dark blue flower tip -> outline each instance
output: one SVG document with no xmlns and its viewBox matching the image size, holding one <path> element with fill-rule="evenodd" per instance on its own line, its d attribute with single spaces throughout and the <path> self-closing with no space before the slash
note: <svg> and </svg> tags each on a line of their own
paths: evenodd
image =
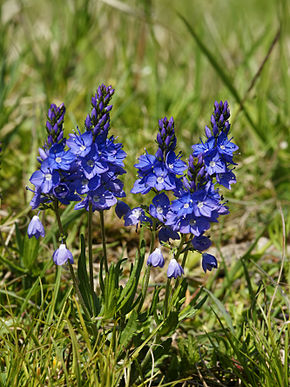
<svg viewBox="0 0 290 387">
<path fill-rule="evenodd" d="M 59 248 L 53 253 L 53 260 L 56 265 L 61 265 L 65 264 L 69 259 L 70 264 L 74 263 L 72 253 L 67 249 L 65 244 L 61 244 Z"/>
<path fill-rule="evenodd" d="M 183 276 L 181 275 L 184 274 L 184 271 L 181 265 L 173 258 L 170 262 L 168 266 L 167 273 L 167 277 L 170 278 L 174 277 L 175 279 L 179 276 Z"/>
<path fill-rule="evenodd" d="M 208 237 L 204 236 L 195 237 L 197 236 L 195 236 L 192 241 L 191 240 L 193 246 L 195 250 L 202 251 L 206 250 L 207 249 L 211 246 L 211 241 Z"/>
<path fill-rule="evenodd" d="M 161 269 L 164 265 L 165 261 L 160 248 L 156 248 L 149 256 L 147 261 L 147 265 L 155 267 L 159 266 Z"/>
<path fill-rule="evenodd" d="M 45 146 L 46 148 L 50 148 L 51 145 L 61 142 L 63 138 L 63 126 L 65 111 L 66 110 L 64 104 L 59 105 L 61 106 L 56 106 L 55 104 L 51 104 L 49 109 L 48 112 L 48 120 L 46 123 L 46 128 L 48 135 L 48 137 Z"/>
<path fill-rule="evenodd" d="M 205 273 L 207 270 L 211 271 L 213 267 L 214 268 L 218 268 L 216 267 L 218 266 L 216 258 L 212 255 L 207 253 L 203 253 L 205 254 L 202 254 L 202 267 Z"/>
<path fill-rule="evenodd" d="M 130 211 L 131 211 L 130 207 L 124 202 L 122 201 L 118 201 L 116 206 L 115 209 L 116 214 L 120 219 L 124 216 Z"/>
<path fill-rule="evenodd" d="M 36 215 L 34 215 L 28 227 L 27 234 L 28 232 L 28 236 L 30 239 L 33 235 L 37 240 L 40 236 L 44 237 L 45 235 L 45 231 L 43 226 L 38 216 Z"/>
</svg>

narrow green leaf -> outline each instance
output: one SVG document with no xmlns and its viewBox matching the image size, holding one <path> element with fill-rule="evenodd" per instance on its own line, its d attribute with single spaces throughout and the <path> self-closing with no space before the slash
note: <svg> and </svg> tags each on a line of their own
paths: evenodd
<svg viewBox="0 0 290 387">
<path fill-rule="evenodd" d="M 132 361 L 136 359 L 138 356 L 140 352 L 147 344 L 157 333 L 164 324 L 164 319 L 152 332 L 142 344 L 137 348 L 136 348 L 131 357 Z"/>
<path fill-rule="evenodd" d="M 208 297 L 208 295 L 205 295 L 199 303 L 195 305 L 190 304 L 185 307 L 179 314 L 178 317 L 179 321 L 181 321 L 185 319 L 193 317 L 198 311 L 202 306 L 204 304 Z"/>
<path fill-rule="evenodd" d="M 121 311 L 122 314 L 127 314 L 133 309 L 134 305 L 134 301 L 141 273 L 144 261 L 145 255 L 145 249 L 146 245 L 144 240 L 142 240 L 141 245 L 139 250 L 136 254 L 136 260 L 135 264 L 131 266 L 131 271 L 129 279 L 121 293 L 118 304 L 118 311 Z"/>
<path fill-rule="evenodd" d="M 47 324 L 49 324 L 50 325 L 52 321 L 55 309 L 55 306 L 58 295 L 59 290 L 61 281 L 62 266 L 55 266 L 57 267 L 57 271 L 55 283 L 53 290 L 52 300 L 50 303 L 46 319 Z"/>
<path fill-rule="evenodd" d="M 178 311 L 171 311 L 167 317 L 164 321 L 164 324 L 162 328 L 160 329 L 159 334 L 159 335 L 164 336 L 171 336 L 176 329 L 178 325 Z"/>
<path fill-rule="evenodd" d="M 69 320 L 67 320 L 68 330 L 69 328 L 70 338 L 72 343 L 73 353 L 73 364 L 72 366 L 74 370 L 77 380 L 77 385 L 80 387 L 84 386 L 83 385 L 81 382 L 80 357 L 80 349 L 78 343 L 78 341 L 72 326 Z"/>
<path fill-rule="evenodd" d="M 242 102 L 242 99 L 239 94 L 233 83 L 233 81 L 228 75 L 227 71 L 225 71 L 223 67 L 221 67 L 215 57 L 210 51 L 192 27 L 184 16 L 178 12 L 176 12 L 185 25 L 193 38 L 213 67 L 218 75 L 237 101 L 243 108 L 244 113 L 248 121 L 252 128 L 252 133 L 255 138 L 260 144 L 260 145 L 264 145 L 264 142 L 260 135 L 259 131 Z"/>
<path fill-rule="evenodd" d="M 96 316 L 100 313 L 100 301 L 93 290 L 91 288 L 87 271 L 86 263 L 85 248 L 85 242 L 84 237 L 85 236 L 81 235 L 81 253 L 78 260 L 78 274 L 79 288 L 82 295 L 84 301 L 90 313 Z"/>
<path fill-rule="evenodd" d="M 20 256 L 21 255 L 23 254 L 23 242 L 24 238 L 21 234 L 19 229 L 18 224 L 19 223 L 15 222 L 15 226 L 16 240 L 17 245 Z"/>
<path fill-rule="evenodd" d="M 120 338 L 119 343 L 121 347 L 127 349 L 127 347 L 134 334 L 137 334 L 138 322 L 138 314 L 136 310 L 133 310 L 128 320 L 125 328 L 122 332 Z"/>
<path fill-rule="evenodd" d="M 234 332 L 232 321 L 231 317 L 230 316 L 226 310 L 223 304 L 215 297 L 211 291 L 205 288 L 204 287 L 204 291 L 206 291 L 210 296 L 222 314 L 226 322 L 232 333 Z"/>
<path fill-rule="evenodd" d="M 40 240 L 33 237 L 29 239 L 27 234 L 25 236 L 23 242 L 23 254 L 21 257 L 21 262 L 24 268 L 29 269 L 32 267 L 38 255 Z"/>
<path fill-rule="evenodd" d="M 3 257 L 5 256 L 0 256 L 0 261 L 1 261 L 6 265 L 12 269 L 12 271 L 14 271 L 22 273 L 28 273 L 29 270 L 21 267 L 15 264 L 11 261 L 5 258 Z"/>
</svg>

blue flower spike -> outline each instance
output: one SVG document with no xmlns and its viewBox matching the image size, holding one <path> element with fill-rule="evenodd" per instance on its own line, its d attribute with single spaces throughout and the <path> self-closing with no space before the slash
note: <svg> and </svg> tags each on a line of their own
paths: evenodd
<svg viewBox="0 0 290 387">
<path fill-rule="evenodd" d="M 28 232 L 28 236 L 30 239 L 33 235 L 37 240 L 40 236 L 44 237 L 45 235 L 45 231 L 43 226 L 38 216 L 39 215 L 34 215 L 28 227 L 27 234 Z"/>
<path fill-rule="evenodd" d="M 184 272 L 184 271 L 181 265 L 173 258 L 170 262 L 168 266 L 167 273 L 167 277 L 170 278 L 174 277 L 176 279 L 177 277 L 181 277 Z"/>
<path fill-rule="evenodd" d="M 58 249 L 54 252 L 53 256 L 53 260 L 56 265 L 61 265 L 65 264 L 69 259 L 70 264 L 74 263 L 72 253 L 67 249 L 65 244 L 63 242 Z"/>
<path fill-rule="evenodd" d="M 150 266 L 157 267 L 158 265 L 161 269 L 163 267 L 165 262 L 164 259 L 163 255 L 160 248 L 156 248 L 149 256 L 147 261 L 147 265 Z"/>
<path fill-rule="evenodd" d="M 205 273 L 207 270 L 211 271 L 213 267 L 214 268 L 217 268 L 217 262 L 216 258 L 212 255 L 207 253 L 203 253 L 205 254 L 202 254 L 202 267 Z"/>
</svg>

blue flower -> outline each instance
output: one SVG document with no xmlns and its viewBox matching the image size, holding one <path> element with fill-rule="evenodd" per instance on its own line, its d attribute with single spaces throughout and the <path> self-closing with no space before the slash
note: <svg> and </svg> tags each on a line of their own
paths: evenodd
<svg viewBox="0 0 290 387">
<path fill-rule="evenodd" d="M 217 268 L 217 262 L 216 258 L 212 255 L 207 253 L 203 253 L 205 254 L 202 254 L 202 267 L 205 273 L 207 270 L 211 271 L 213 267 L 214 268 Z"/>
<path fill-rule="evenodd" d="M 120 167 L 124 166 L 124 161 L 123 161 L 126 157 L 126 152 L 121 148 L 123 147 L 122 143 L 114 143 L 114 138 L 113 136 L 106 140 L 105 148 L 104 146 L 104 152 L 106 160 L 109 164 Z M 122 173 L 127 173 L 121 168 L 118 172 L 119 174 Z M 98 142 L 97 140 L 97 144 L 99 145 Z"/>
<path fill-rule="evenodd" d="M 37 240 L 40 236 L 44 237 L 45 235 L 45 231 L 43 226 L 38 216 L 39 215 L 34 215 L 32 219 L 29 224 L 27 232 L 30 239 L 34 235 Z"/>
<path fill-rule="evenodd" d="M 231 171 L 233 170 L 228 170 L 224 173 L 220 173 L 216 174 L 216 179 L 219 184 L 230 190 L 231 188 L 231 184 L 232 184 L 236 183 L 236 179 L 235 174 Z"/>
<path fill-rule="evenodd" d="M 39 187 L 34 191 L 31 189 L 27 187 L 30 191 L 34 193 L 34 195 L 30 202 L 30 206 L 34 209 L 38 208 L 40 204 L 44 203 L 48 203 L 52 201 L 47 197 L 42 195 L 42 192 L 41 187 Z"/>
<path fill-rule="evenodd" d="M 158 234 L 158 238 L 160 243 L 169 241 L 169 239 L 178 240 L 180 239 L 180 237 L 177 231 L 174 231 L 171 227 L 165 226 L 164 226 L 159 230 Z"/>
<path fill-rule="evenodd" d="M 78 156 L 83 157 L 84 157 L 90 152 L 93 141 L 93 136 L 91 132 L 89 131 L 84 132 L 86 133 L 81 134 L 79 131 L 79 135 L 75 134 L 70 134 L 70 136 L 68 140 L 67 138 L 66 144 L 71 150 L 72 153 Z"/>
<path fill-rule="evenodd" d="M 145 173 L 153 170 L 153 167 L 157 159 L 156 158 L 156 157 L 150 154 L 146 151 L 146 154 L 139 157 L 138 163 L 133 166 L 138 169 L 141 176 L 144 176 Z"/>
<path fill-rule="evenodd" d="M 211 246 L 211 241 L 208 237 L 204 236 L 195 236 L 192 240 L 191 242 L 195 250 L 199 251 L 203 251 L 207 249 Z"/>
<path fill-rule="evenodd" d="M 193 151 L 192 155 L 196 157 L 200 155 L 211 154 L 212 154 L 213 151 L 215 147 L 215 139 L 213 136 L 209 138 L 204 144 L 202 140 L 201 139 L 201 143 L 193 145 L 192 146 Z"/>
<path fill-rule="evenodd" d="M 113 193 L 109 191 L 102 187 L 101 187 L 94 191 L 90 191 L 87 195 L 85 199 L 84 199 L 74 207 L 76 210 L 84 208 L 88 211 L 89 209 L 89 204 L 91 203 L 93 211 L 97 210 L 98 211 L 106 210 L 110 208 L 117 203 L 117 200 Z"/>
<path fill-rule="evenodd" d="M 154 188 L 158 191 L 167 190 L 173 190 L 176 188 L 175 175 L 171 173 L 169 173 L 166 167 L 163 163 L 158 162 L 154 167 L 153 171 L 147 176 L 146 183 L 149 187 Z"/>
<path fill-rule="evenodd" d="M 137 179 L 134 184 L 133 188 L 131 189 L 131 193 L 136 194 L 136 193 L 147 194 L 151 189 L 151 187 L 146 184 L 146 178 L 141 178 L 143 179 Z"/>
<path fill-rule="evenodd" d="M 207 173 L 210 175 L 212 175 L 216 173 L 225 173 L 226 171 L 226 166 L 225 162 L 221 160 L 219 153 L 216 150 L 214 156 L 212 155 L 214 154 L 206 154 L 204 157 L 204 161 L 206 168 Z"/>
<path fill-rule="evenodd" d="M 53 253 L 53 260 L 56 265 L 61 265 L 65 264 L 69 259 L 70 264 L 74 263 L 72 253 L 67 249 L 65 244 L 63 242 L 58 249 Z"/>
<path fill-rule="evenodd" d="M 126 226 L 134 225 L 138 225 L 139 221 L 141 223 L 145 223 L 147 222 L 151 224 L 152 222 L 150 218 L 146 216 L 144 210 L 140 207 L 136 207 L 126 213 L 124 217 L 125 225 Z"/>
<path fill-rule="evenodd" d="M 156 267 L 158 266 L 162 268 L 164 265 L 165 261 L 160 248 L 156 248 L 149 256 L 147 261 L 147 265 L 151 266 Z"/>
<path fill-rule="evenodd" d="M 184 216 L 190 214 L 192 214 L 193 210 L 194 200 L 193 202 L 192 194 L 189 192 L 184 192 L 180 197 L 172 202 L 171 206 L 171 210 L 176 214 L 178 214 L 178 216 Z"/>
<path fill-rule="evenodd" d="M 94 144 L 91 149 L 91 150 L 85 157 L 81 158 L 81 164 L 84 174 L 88 180 L 89 179 L 93 178 L 96 174 L 101 174 L 107 171 L 108 171 L 109 168 L 106 161 L 102 158 L 98 151 L 96 144 Z"/>
<path fill-rule="evenodd" d="M 192 196 L 193 204 L 193 211 L 195 216 L 197 217 L 202 216 L 210 218 L 212 216 L 212 212 L 218 209 L 220 205 L 219 201 L 221 196 L 217 195 L 217 191 L 208 189 L 207 191 L 203 189 L 204 190 L 197 190 Z"/>
<path fill-rule="evenodd" d="M 30 178 L 30 182 L 36 186 L 37 188 L 41 188 L 42 193 L 46 193 L 45 194 L 49 193 L 51 189 L 59 183 L 60 179 L 60 177 L 58 171 L 54 170 L 51 169 L 48 164 L 48 160 L 46 158 L 41 165 L 40 169 L 34 172 Z"/>
<path fill-rule="evenodd" d="M 169 199 L 165 193 L 161 193 L 161 194 L 156 195 L 152 201 L 152 203 L 149 207 L 149 211 L 150 215 L 157 219 L 161 222 L 164 222 L 165 219 L 170 205 L 170 203 Z"/>
<path fill-rule="evenodd" d="M 183 173 L 187 168 L 187 166 L 185 162 L 180 159 L 180 155 L 178 156 L 172 151 L 171 151 L 167 153 L 166 157 L 165 164 L 169 172 L 173 173 L 175 175 L 182 175 Z"/>
<path fill-rule="evenodd" d="M 179 276 L 183 276 L 181 275 L 184 274 L 184 271 L 181 265 L 173 258 L 170 262 L 168 266 L 167 273 L 167 277 L 170 278 L 174 277 L 175 279 Z"/>
<path fill-rule="evenodd" d="M 117 203 L 116 208 L 115 206 L 115 211 L 117 215 L 120 219 L 124 216 L 130 211 L 131 211 L 130 207 L 124 202 L 119 200 Z"/>
<path fill-rule="evenodd" d="M 224 159 L 226 161 L 230 163 L 233 163 L 232 159 L 233 155 L 233 153 L 239 149 L 239 147 L 230 140 L 232 139 L 228 139 L 227 135 L 226 134 L 222 132 L 218 137 L 217 142 L 217 149 L 219 153 Z"/>
<path fill-rule="evenodd" d="M 70 169 L 71 165 L 75 159 L 75 155 L 72 152 L 64 150 L 64 146 L 61 144 L 55 144 L 50 148 L 49 153 L 49 155 L 47 159 L 49 167 L 52 169 L 61 169 L 67 171 Z"/>
<path fill-rule="evenodd" d="M 180 179 L 176 176 L 182 175 L 187 166 L 181 159 L 180 154 L 176 155 L 174 152 L 176 145 L 176 138 L 174 128 L 174 122 L 173 117 L 169 120 L 165 117 L 159 121 L 159 131 L 157 135 L 158 150 L 156 151 L 155 155 L 150 155 L 146 150 L 146 154 L 139 157 L 139 162 L 133 166 L 138 169 L 138 178 L 131 191 L 133 193 L 140 193 L 144 194 L 148 193 L 151 189 L 159 191 L 165 190 L 166 191 L 179 189 L 181 185 Z"/>
<path fill-rule="evenodd" d="M 174 225 L 173 228 L 178 230 L 182 233 L 184 234 L 191 233 L 196 236 L 200 236 L 201 235 L 207 230 L 210 228 L 210 222 L 207 218 L 203 217 L 201 217 L 195 218 L 194 215 L 188 215 L 185 217 L 183 217 L 179 219 L 175 227 Z"/>
<path fill-rule="evenodd" d="M 52 192 L 55 197 L 56 198 L 62 203 L 66 205 L 70 204 L 70 202 L 74 201 L 78 201 L 82 199 L 76 194 L 74 189 L 72 185 L 67 183 L 60 183 L 60 184 L 53 188 Z"/>
</svg>

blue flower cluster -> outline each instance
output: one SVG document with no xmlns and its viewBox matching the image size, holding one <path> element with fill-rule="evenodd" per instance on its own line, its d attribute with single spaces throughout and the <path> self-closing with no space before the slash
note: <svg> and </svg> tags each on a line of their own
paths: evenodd
<svg viewBox="0 0 290 387">
<path fill-rule="evenodd" d="M 63 135 L 63 125 L 65 109 L 63 104 L 58 107 L 54 104 L 50 106 L 46 127 L 48 132 L 48 137 L 43 149 L 39 149 L 40 157 L 39 156 L 40 168 L 32 174 L 30 181 L 35 187 L 35 194 L 31 202 L 32 209 L 38 208 L 42 204 L 46 204 L 56 200 L 66 205 L 74 201 L 78 202 L 74 209 L 88 208 L 91 203 L 93 211 L 108 209 L 117 202 L 117 198 L 125 196 L 122 182 L 117 177 L 125 173 L 123 160 L 126 156 L 121 143 L 116 143 L 114 136 L 108 137 L 110 125 L 110 112 L 113 106 L 108 104 L 115 90 L 102 84 L 92 98 L 92 110 L 85 120 L 85 130 L 83 134 L 78 130 L 65 139 Z"/>
<path fill-rule="evenodd" d="M 84 125 L 85 129 L 82 134 L 79 129 L 65 138 L 63 126 L 65 111 L 64 105 L 57 106 L 53 104 L 49 108 L 46 126 L 48 134 L 44 147 L 39 149 L 39 158 L 40 166 L 31 176 L 30 181 L 35 187 L 34 196 L 30 204 L 33 209 L 39 208 L 44 209 L 48 207 L 50 203 L 57 201 L 65 205 L 76 202 L 75 209 L 84 209 L 89 210 L 90 205 L 93 211 L 100 211 L 108 209 L 117 203 L 117 198 L 126 196 L 123 187 L 123 183 L 118 177 L 126 172 L 123 167 L 126 154 L 121 143 L 117 143 L 113 136 L 109 137 L 110 121 L 110 112 L 113 106 L 109 104 L 115 90 L 110 86 L 100 85 L 91 100 L 92 108 L 91 113 L 87 115 Z M 38 236 L 43 234 L 39 227 L 33 227 L 36 223 L 36 219 L 28 231 L 29 236 Z"/>
<path fill-rule="evenodd" d="M 174 128 L 174 122 L 173 117 L 169 121 L 166 117 L 159 121 L 159 131 L 157 137 L 158 149 L 154 156 L 147 153 L 139 157 L 139 163 L 135 164 L 135 166 L 138 170 L 139 179 L 137 179 L 131 192 L 134 193 L 138 193 L 147 194 L 150 190 L 163 191 L 176 190 L 181 187 L 181 182 L 177 175 L 182 175 L 186 169 L 186 165 L 180 158 L 180 154 L 176 155 L 174 151 L 176 147 L 176 138 Z"/>
<path fill-rule="evenodd" d="M 124 216 L 126 225 L 148 222 L 157 226 L 159 241 L 162 243 L 167 242 L 171 239 L 180 239 L 180 235 L 187 234 L 191 236 L 191 249 L 201 252 L 209 248 L 211 244 L 210 239 L 203 234 L 210 229 L 211 223 L 217 222 L 220 215 L 229 214 L 228 208 L 219 192 L 218 185 L 221 185 L 229 189 L 236 180 L 233 170 L 234 163 L 233 159 L 234 153 L 238 148 L 228 136 L 230 129 L 229 119 L 230 115 L 228 101 L 214 103 L 214 111 L 211 117 L 211 129 L 206 126 L 205 130 L 206 140 L 192 146 L 192 153 L 189 157 L 187 164 L 181 160 L 181 154 L 175 154 L 176 140 L 173 117 L 169 120 L 165 118 L 159 121 L 159 130 L 157 136 L 158 149 L 154 156 L 147 153 L 140 157 L 138 162 L 135 166 L 138 170 L 138 178 L 131 192 L 145 194 L 152 190 L 157 193 L 149 207 L 131 209 L 122 202 L 118 202 L 116 210 L 119 217 Z M 202 257 L 202 266 L 205 271 L 217 266 L 216 258 L 209 254 L 204 253 Z M 169 278 L 178 276 L 183 273 L 182 268 L 174 258 L 170 264 L 167 274 Z M 166 191 L 171 191 L 176 199 L 170 201 Z M 155 258 L 150 258 L 148 262 L 163 262 Z M 129 223 L 127 219 L 132 219 Z"/>
</svg>

